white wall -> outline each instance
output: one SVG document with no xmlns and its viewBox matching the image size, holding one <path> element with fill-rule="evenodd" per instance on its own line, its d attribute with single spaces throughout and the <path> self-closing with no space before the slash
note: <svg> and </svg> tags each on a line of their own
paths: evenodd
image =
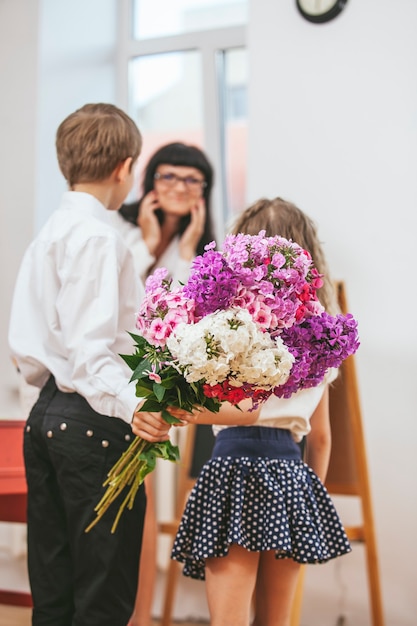
<svg viewBox="0 0 417 626">
<path fill-rule="evenodd" d="M 117 0 L 0 0 L 0 132 L 0 292 L 3 296 L 0 311 L 0 418 L 23 418 L 22 409 L 18 399 L 18 378 L 8 356 L 7 332 L 12 292 L 16 275 L 24 249 L 47 217 L 56 207 L 65 183 L 56 163 L 55 148 L 55 131 L 62 119 L 78 107 L 89 101 L 115 101 L 116 36 Z M 0 588 L 24 590 L 28 588 L 24 548 L 24 529 L 20 524 L 12 525 L 1 523 L 0 528 Z"/>
<path fill-rule="evenodd" d="M 413 246 L 416 228 L 417 181 L 416 177 L 417 127 L 416 37 L 417 5 L 413 0 L 349 0 L 345 12 L 331 24 L 316 26 L 301 20 L 292 1 L 252 0 L 249 30 L 250 60 L 249 202 L 263 195 L 280 195 L 294 201 L 317 221 L 334 276 L 346 280 L 351 311 L 359 318 L 362 344 L 357 359 L 382 577 L 386 626 L 413 626 L 417 609 L 413 566 L 417 555 L 413 536 L 416 525 L 416 373 L 416 338 Z M 54 136 L 57 124 L 76 107 L 88 101 L 115 101 L 114 44 L 117 0 L 0 0 L 0 75 L 2 90 L 0 101 L 0 249 L 2 306 L 0 310 L 0 418 L 20 414 L 11 389 L 16 381 L 8 357 L 6 336 L 11 293 L 20 257 L 30 237 L 53 209 L 64 185 L 55 163 Z M 341 610 L 347 611 L 348 624 L 363 626 L 370 624 L 362 549 L 333 564 L 309 568 L 302 623 L 306 626 L 333 626 Z"/>
<path fill-rule="evenodd" d="M 2 305 L 0 309 L 0 394 L 0 417 L 9 417 L 15 409 L 16 401 L 14 369 L 8 357 L 7 330 L 12 290 L 18 265 L 23 251 L 32 235 L 33 229 L 35 198 L 35 166 L 37 98 L 38 81 L 36 52 L 39 38 L 38 21 L 38 2 L 27 0 L 0 0 L 0 83 L 1 87 L 0 108 L 1 141 L 0 146 L 0 287 Z"/>
<path fill-rule="evenodd" d="M 417 554 L 414 538 L 417 518 L 416 484 L 417 466 L 415 447 L 417 431 L 416 391 L 417 365 L 417 344 L 415 262 L 417 219 L 417 38 L 417 4 L 412 0 L 365 0 L 348 0 L 344 13 L 327 25 L 312 25 L 300 17 L 293 2 L 252 1 L 249 32 L 250 81 L 249 166 L 249 202 L 261 196 L 280 196 L 292 200 L 316 220 L 335 279 L 346 280 L 350 309 L 358 319 L 362 345 L 356 357 L 376 523 L 386 621 L 389 626 L 415 625 L 417 606 L 414 566 Z M 371 620 L 360 608 L 367 607 L 368 598 L 362 550 L 358 547 L 354 553 L 334 564 L 309 568 L 303 624 L 310 626 L 333 626 L 344 602 L 349 621 L 356 626 L 366 626 Z"/>
<path fill-rule="evenodd" d="M 8 357 L 7 330 L 11 296 L 17 271 L 23 252 L 31 238 L 55 208 L 65 187 L 65 182 L 57 166 L 55 151 L 55 135 L 58 124 L 70 113 L 87 102 L 115 102 L 115 84 L 117 17 L 117 0 L 59 0 L 0 0 L 0 71 L 1 87 L 0 110 L 1 137 L 0 148 L 0 249 L 2 306 L 0 310 L 0 348 L 5 358 L 0 359 L 0 417 L 20 417 L 16 396 L 17 377 Z"/>
<path fill-rule="evenodd" d="M 36 230 L 40 227 L 55 208 L 65 187 L 65 183 L 57 164 L 55 149 L 55 133 L 60 122 L 68 115 L 87 102 L 115 102 L 115 84 L 117 17 L 117 0 L 59 0 L 41 0 L 40 42 L 39 49 L 38 139 L 37 148 L 37 179 Z"/>
</svg>

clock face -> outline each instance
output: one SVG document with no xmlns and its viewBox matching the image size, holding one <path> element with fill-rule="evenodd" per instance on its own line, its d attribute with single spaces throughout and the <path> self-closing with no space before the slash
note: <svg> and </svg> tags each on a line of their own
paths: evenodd
<svg viewBox="0 0 417 626">
<path fill-rule="evenodd" d="M 299 11 L 303 17 L 312 22 L 319 23 L 324 23 L 334 18 L 340 14 L 346 4 L 347 0 L 296 0 L 296 4 Z"/>
</svg>

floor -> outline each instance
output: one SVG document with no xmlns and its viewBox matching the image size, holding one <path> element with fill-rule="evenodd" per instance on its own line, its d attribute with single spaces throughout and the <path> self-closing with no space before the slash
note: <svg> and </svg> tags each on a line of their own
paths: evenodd
<svg viewBox="0 0 417 626">
<path fill-rule="evenodd" d="M 4 605 L 0 605 L 0 626 L 30 626 L 31 621 L 30 620 L 31 610 L 27 608 L 19 607 L 13 607 Z"/>
<path fill-rule="evenodd" d="M 1 605 L 0 608 L 0 626 L 30 626 L 31 622 L 30 615 L 31 617 L 31 610 L 27 608 Z M 179 626 L 202 626 L 203 622 L 176 622 L 175 624 Z M 152 626 L 159 626 L 159 621 L 154 621 Z"/>
</svg>

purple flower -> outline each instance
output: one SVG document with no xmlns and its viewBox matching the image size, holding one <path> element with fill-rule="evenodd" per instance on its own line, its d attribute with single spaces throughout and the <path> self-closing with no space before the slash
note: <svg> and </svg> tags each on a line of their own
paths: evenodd
<svg viewBox="0 0 417 626">
<path fill-rule="evenodd" d="M 145 286 L 148 293 L 152 293 L 159 288 L 163 288 L 168 291 L 171 281 L 168 277 L 168 270 L 163 267 L 161 268 L 157 268 L 146 280 Z"/>
<path fill-rule="evenodd" d="M 192 265 L 190 276 L 183 290 L 185 296 L 195 301 L 195 314 L 197 318 L 205 316 L 219 309 L 223 310 L 229 308 L 234 297 L 236 296 L 239 285 L 239 281 L 232 270 L 228 265 L 221 252 L 210 249 L 208 249 L 203 255 L 196 257 Z"/>
<path fill-rule="evenodd" d="M 181 322 L 192 324 L 212 313 L 234 307 L 244 307 L 258 326 L 272 337 L 280 336 L 295 358 L 289 379 L 284 385 L 275 389 L 274 393 L 280 397 L 288 397 L 300 389 L 315 386 L 321 382 L 329 369 L 339 367 L 345 358 L 356 351 L 359 345 L 356 322 L 350 314 L 334 316 L 325 313 L 316 296 L 316 290 L 322 283 L 322 278 L 314 266 L 310 255 L 297 244 L 281 237 L 266 237 L 264 230 L 257 235 L 230 235 L 226 237 L 222 250 L 217 251 L 215 241 L 208 244 L 203 255 L 197 256 L 193 262 L 188 282 L 180 288 L 173 291 L 171 281 L 165 269 L 156 270 L 146 283 L 146 296 L 138 313 L 137 326 L 141 333 L 152 345 L 164 347 L 168 337 Z"/>
<path fill-rule="evenodd" d="M 280 336 L 295 359 L 289 378 L 285 384 L 274 389 L 274 394 L 279 397 L 287 398 L 300 389 L 313 387 L 321 383 L 325 375 L 330 368 L 338 368 L 347 357 L 355 353 L 359 346 L 359 342 L 357 330 L 357 323 L 351 314 L 332 316 L 323 311 L 320 315 L 307 317 L 303 322 L 284 329 Z"/>
</svg>

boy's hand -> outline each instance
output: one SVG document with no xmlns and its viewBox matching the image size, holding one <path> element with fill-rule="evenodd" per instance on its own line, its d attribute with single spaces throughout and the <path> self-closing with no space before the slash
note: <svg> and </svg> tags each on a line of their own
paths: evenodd
<svg viewBox="0 0 417 626">
<path fill-rule="evenodd" d="M 140 412 L 137 409 L 141 406 L 142 402 L 138 406 L 133 416 L 132 424 L 131 424 L 133 433 L 138 436 L 148 441 L 153 443 L 161 441 L 165 441 L 169 439 L 169 435 L 170 425 L 163 420 L 160 413 Z"/>
</svg>

